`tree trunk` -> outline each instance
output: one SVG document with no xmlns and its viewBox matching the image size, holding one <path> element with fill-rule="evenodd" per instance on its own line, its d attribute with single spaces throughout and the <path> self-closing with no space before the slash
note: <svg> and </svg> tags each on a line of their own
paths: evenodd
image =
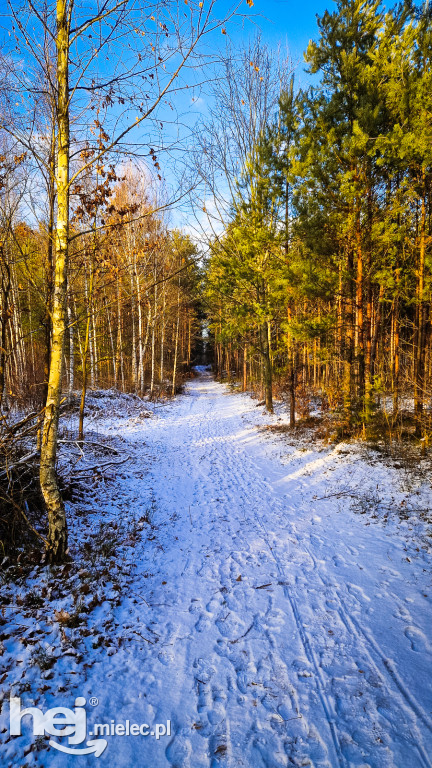
<svg viewBox="0 0 432 768">
<path fill-rule="evenodd" d="M 417 296 L 415 326 L 414 363 L 414 406 L 416 426 L 415 428 L 416 436 L 421 438 L 422 432 L 423 402 L 424 400 L 424 374 L 425 340 L 424 285 L 426 242 L 426 190 L 425 169 L 422 167 L 422 184 L 423 190 L 421 202 L 418 267 L 417 274 Z"/>
<path fill-rule="evenodd" d="M 154 308 L 152 322 L 152 331 L 151 354 L 151 372 L 150 395 L 152 396 L 154 391 L 155 377 L 155 333 L 156 325 L 157 303 L 157 285 L 155 285 L 154 292 Z"/>
<path fill-rule="evenodd" d="M 74 385 L 74 327 L 72 317 L 72 312 L 70 307 L 68 304 L 67 313 L 68 320 L 69 326 L 69 393 L 69 399 L 71 399 Z"/>
<path fill-rule="evenodd" d="M 173 368 L 172 391 L 172 395 L 174 398 L 176 391 L 176 374 L 177 364 L 178 348 L 179 336 L 180 314 L 180 288 L 178 288 L 177 305 L 177 318 L 176 325 L 175 342 L 174 361 Z"/>
<path fill-rule="evenodd" d="M 0 261 L 2 288 L 2 298 L 1 305 L 2 309 L 1 322 L 1 337 L 0 360 L 0 410 L 3 404 L 3 400 L 6 382 L 6 358 L 7 336 L 7 326 L 10 318 L 9 305 L 9 295 L 11 288 L 11 281 L 10 270 L 3 244 L 0 242 Z"/>
<path fill-rule="evenodd" d="M 91 354 L 91 342 L 90 335 L 92 308 L 94 275 L 93 274 L 93 266 L 91 263 L 90 268 L 90 276 L 88 290 L 86 294 L 88 313 L 86 324 L 86 328 L 83 353 L 82 356 L 82 385 L 80 405 L 79 416 L 78 440 L 82 441 L 84 439 L 83 430 L 85 404 L 87 384 L 87 378 L 88 370 L 87 366 L 89 350 Z"/>
<path fill-rule="evenodd" d="M 372 398 L 372 370 L 371 366 L 372 346 L 372 324 L 373 318 L 372 305 L 373 297 L 371 276 L 372 264 L 372 224 L 373 220 L 372 199 L 372 191 L 370 186 L 368 190 L 367 209 L 367 219 L 368 223 L 367 232 L 367 265 L 366 288 L 366 316 L 365 339 L 365 364 L 364 371 L 365 393 L 365 421 L 369 421 L 371 416 L 373 403 Z"/>
<path fill-rule="evenodd" d="M 246 393 L 247 387 L 247 346 L 245 343 L 243 351 L 243 376 L 242 391 Z"/>
<path fill-rule="evenodd" d="M 116 347 L 115 380 L 115 386 L 116 388 L 121 377 L 122 391 L 124 391 L 125 382 L 124 381 L 123 349 L 122 330 L 122 311 L 120 289 L 120 279 L 118 275 L 117 280 L 117 332 Z"/>
<path fill-rule="evenodd" d="M 108 331 L 109 333 L 111 355 L 111 359 L 113 370 L 113 379 L 109 378 L 111 383 L 114 379 L 114 386 L 116 386 L 116 358 L 114 338 L 113 332 L 109 305 L 108 300 L 106 293 L 106 289 L 104 287 L 104 294 L 106 311 Z M 109 372 L 109 365 L 108 370 Z"/>
<path fill-rule="evenodd" d="M 164 353 L 165 331 L 165 321 L 166 299 L 166 293 L 165 282 L 163 285 L 163 303 L 161 323 L 161 333 L 160 356 L 160 382 L 161 386 L 163 385 L 164 375 Z"/>
<path fill-rule="evenodd" d="M 96 316 L 93 304 L 91 307 L 91 327 L 92 335 L 91 333 L 93 347 L 92 366 L 92 371 L 91 384 L 92 388 L 97 387 L 98 383 L 98 371 L 99 367 L 98 350 L 97 340 L 96 325 Z"/>
<path fill-rule="evenodd" d="M 399 408 L 399 366 L 400 368 L 399 359 L 399 323 L 398 298 L 396 295 L 394 302 L 392 312 L 392 337 L 393 345 L 392 343 L 393 350 L 392 359 L 392 377 L 393 399 L 393 416 L 397 416 Z"/>
<path fill-rule="evenodd" d="M 52 338 L 48 390 L 42 436 L 40 466 L 40 486 L 47 509 L 49 529 L 48 534 L 47 557 L 50 562 L 59 562 L 64 559 L 67 549 L 67 526 L 64 506 L 59 490 L 55 470 L 59 413 L 61 393 L 63 353 L 66 317 L 69 219 L 69 92 L 68 79 L 69 35 L 68 6 L 67 0 L 57 0 L 57 25 L 56 36 L 57 58 L 57 88 L 58 152 L 56 178 L 57 191 L 56 253 L 52 321 Z"/>
<path fill-rule="evenodd" d="M 362 242 L 360 202 L 358 198 L 356 205 L 356 289 L 355 312 L 355 353 L 357 380 L 358 396 L 364 401 L 365 387 L 365 367 L 364 352 L 363 329 L 363 255 Z"/>
<path fill-rule="evenodd" d="M 345 418 L 351 423 L 352 413 L 352 369 L 354 345 L 354 337 L 353 326 L 354 322 L 353 303 L 353 280 L 352 276 L 353 270 L 353 255 L 350 245 L 348 245 L 347 270 L 347 278 L 345 308 L 345 322 L 346 326 L 344 350 L 344 374 L 343 391 Z"/>
<path fill-rule="evenodd" d="M 296 418 L 295 410 L 296 408 L 296 354 L 294 338 L 289 334 L 288 339 L 288 387 L 290 399 L 290 427 L 294 429 Z M 289 332 L 289 327 L 292 321 L 292 312 L 291 303 L 289 303 L 287 309 L 288 331 Z"/>
<path fill-rule="evenodd" d="M 272 388 L 272 368 L 269 341 L 269 334 L 268 321 L 264 321 L 260 328 L 260 342 L 263 365 L 263 379 L 264 391 L 265 405 L 268 412 L 273 413 Z"/>
<path fill-rule="evenodd" d="M 136 297 L 135 299 L 133 264 L 130 273 L 131 308 L 132 339 L 131 365 L 132 387 L 136 393 L 138 389 L 138 380 L 137 357 L 137 347 L 135 311 Z"/>
</svg>

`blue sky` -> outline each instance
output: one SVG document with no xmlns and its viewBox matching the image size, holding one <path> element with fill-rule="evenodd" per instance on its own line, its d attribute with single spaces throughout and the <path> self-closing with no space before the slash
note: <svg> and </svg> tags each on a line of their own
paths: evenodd
<svg viewBox="0 0 432 768">
<path fill-rule="evenodd" d="M 296 71 L 298 80 L 304 83 L 307 78 L 302 72 L 303 68 L 303 54 L 310 39 L 318 38 L 318 30 L 316 18 L 317 14 L 321 16 L 327 8 L 330 12 L 336 9 L 335 3 L 330 0 L 256 0 L 250 14 L 259 28 L 265 41 L 274 45 L 281 44 L 287 47 L 294 61 L 300 63 Z M 230 35 L 233 42 L 238 39 L 254 33 L 255 28 L 254 24 L 248 23 L 243 31 L 230 29 Z"/>
<path fill-rule="evenodd" d="M 336 8 L 336 4 L 331 0 L 254 0 L 254 7 L 250 10 L 244 1 L 238 12 L 245 14 L 246 19 L 242 22 L 237 19 L 230 22 L 226 27 L 227 36 L 223 39 L 218 29 L 212 38 L 212 44 L 216 46 L 223 44 L 232 45 L 234 49 L 260 33 L 263 41 L 273 48 L 280 46 L 289 54 L 295 67 L 296 88 L 305 87 L 318 79 L 318 75 L 310 76 L 305 72 L 304 53 L 311 39 L 319 40 L 319 32 L 317 24 L 317 15 L 321 17 L 327 8 L 332 13 Z M 205 87 L 195 105 L 189 99 L 185 107 L 184 119 L 193 129 L 194 121 L 199 114 L 206 119 L 209 97 Z M 190 218 L 190 212 L 187 205 L 171 213 L 171 222 L 192 233 L 194 226 Z M 192 206 L 205 229 L 207 216 L 199 213 L 200 208 Z M 207 198 L 204 204 L 208 212 L 212 207 L 211 199 Z M 232 0 L 222 0 L 223 7 L 232 7 Z M 169 171 L 165 177 L 169 182 L 170 176 Z"/>
</svg>

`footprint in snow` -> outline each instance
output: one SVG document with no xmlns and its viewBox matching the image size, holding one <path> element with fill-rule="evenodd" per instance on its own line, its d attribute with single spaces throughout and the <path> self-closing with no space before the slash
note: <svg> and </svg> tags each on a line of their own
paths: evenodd
<svg viewBox="0 0 432 768">
<path fill-rule="evenodd" d="M 351 583 L 347 583 L 347 587 L 349 594 L 356 599 L 361 603 L 370 603 L 370 598 L 360 586 Z"/>
<path fill-rule="evenodd" d="M 340 567 L 346 565 L 346 560 L 345 562 L 344 558 L 339 555 L 335 555 L 332 559 L 334 564 L 336 567 Z"/>
<path fill-rule="evenodd" d="M 169 666 L 169 665 L 174 663 L 175 659 L 175 657 L 172 651 L 165 649 L 160 652 L 159 651 L 158 657 L 159 661 L 165 666 Z"/>
<path fill-rule="evenodd" d="M 187 735 L 188 732 L 185 728 L 176 733 L 165 752 L 167 758 L 172 768 L 190 768 L 190 758 L 192 751 L 191 743 Z"/>
<path fill-rule="evenodd" d="M 193 665 L 195 678 L 199 680 L 204 683 L 208 683 L 214 675 L 216 670 L 209 662 L 201 658 L 199 658 L 194 661 Z"/>
<path fill-rule="evenodd" d="M 409 626 L 404 630 L 404 634 L 411 643 L 411 647 L 413 651 L 421 653 L 431 653 L 432 651 L 427 639 L 423 632 L 414 626 Z"/>
<path fill-rule="evenodd" d="M 195 629 L 196 631 L 201 633 L 210 628 L 211 624 L 210 618 L 203 614 L 202 613 L 199 618 L 195 625 Z"/>
<path fill-rule="evenodd" d="M 254 740 L 253 745 L 254 751 L 258 752 L 262 762 L 262 765 L 268 768 L 282 768 L 289 765 L 288 758 L 281 750 L 280 741 L 275 734 L 266 732 L 266 734 L 259 734 Z M 258 765 L 260 764 L 254 755 L 252 765 Z"/>
<path fill-rule="evenodd" d="M 220 606 L 220 600 L 221 600 L 220 596 L 215 596 L 211 598 L 211 600 L 207 603 L 206 608 L 207 612 L 212 614 L 218 610 Z"/>
</svg>

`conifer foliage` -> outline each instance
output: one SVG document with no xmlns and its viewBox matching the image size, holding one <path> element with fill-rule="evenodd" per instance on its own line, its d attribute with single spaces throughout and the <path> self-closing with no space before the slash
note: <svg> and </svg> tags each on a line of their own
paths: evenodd
<svg viewBox="0 0 432 768">
<path fill-rule="evenodd" d="M 432 40 L 431 9 L 399 6 L 385 13 L 377 1 L 337 0 L 336 9 L 319 18 L 319 38 L 310 44 L 304 57 L 317 85 L 296 93 L 292 82 L 281 90 L 278 109 L 261 131 L 260 137 L 243 168 L 231 219 L 222 236 L 213 241 L 207 267 L 207 293 L 219 372 L 232 371 L 262 390 L 268 410 L 272 409 L 271 386 L 286 392 L 290 405 L 291 425 L 313 393 L 338 414 L 341 433 L 360 428 L 364 435 L 383 409 L 388 422 L 401 433 L 404 426 L 424 440 L 431 428 L 432 363 L 431 332 L 432 93 L 431 66 Z"/>
</svg>

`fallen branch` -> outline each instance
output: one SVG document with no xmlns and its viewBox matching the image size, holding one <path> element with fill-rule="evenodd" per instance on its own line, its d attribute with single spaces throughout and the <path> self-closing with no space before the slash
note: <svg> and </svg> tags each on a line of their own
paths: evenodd
<svg viewBox="0 0 432 768">
<path fill-rule="evenodd" d="M 87 446 L 94 446 L 99 447 L 116 454 L 119 455 L 119 451 L 113 447 L 97 442 L 91 441 L 79 441 L 76 439 L 60 439 L 57 443 L 68 444 L 75 444 L 81 449 L 82 445 Z"/>
<path fill-rule="evenodd" d="M 19 421 L 14 423 L 10 426 L 6 427 L 9 433 L 12 435 L 17 432 L 20 428 L 33 419 L 40 416 L 42 412 L 38 412 L 34 411 L 29 414 L 25 417 Z"/>
<path fill-rule="evenodd" d="M 326 495 L 322 497 L 315 497 L 314 500 L 324 500 L 336 497 L 336 498 L 340 498 L 346 496 L 354 498 L 358 498 L 359 494 L 358 493 L 354 493 L 350 491 L 339 491 L 341 492 L 337 492 L 330 494 Z"/>
<path fill-rule="evenodd" d="M 44 543 L 47 548 L 49 544 L 45 537 L 40 534 L 32 524 L 29 520 L 25 512 L 13 499 L 9 497 L 8 499 L 9 503 L 11 503 L 15 510 L 21 514 L 29 527 L 36 536 Z"/>
<path fill-rule="evenodd" d="M 248 628 L 244 634 L 237 638 L 229 641 L 230 644 L 234 644 L 238 642 L 242 639 L 246 637 L 252 629 L 254 625 L 253 621 L 252 623 L 249 628 Z"/>
<path fill-rule="evenodd" d="M 132 633 L 137 635 L 150 644 L 155 644 L 155 642 L 147 638 L 137 631 L 136 630 L 132 630 Z"/>
<path fill-rule="evenodd" d="M 37 451 L 31 453 L 24 456 L 20 459 L 14 463 L 8 466 L 6 470 L 3 470 L 0 474 L 0 479 L 4 477 L 8 477 L 11 471 L 12 471 L 17 467 L 21 465 L 31 461 L 39 456 L 39 452 Z"/>
<path fill-rule="evenodd" d="M 120 461 L 114 462 L 116 461 L 105 462 L 104 464 L 100 464 L 89 467 L 84 467 L 75 471 L 71 476 L 73 477 L 75 473 L 100 471 L 110 466 L 119 466 L 130 460 L 131 456 L 128 456 Z"/>
</svg>

